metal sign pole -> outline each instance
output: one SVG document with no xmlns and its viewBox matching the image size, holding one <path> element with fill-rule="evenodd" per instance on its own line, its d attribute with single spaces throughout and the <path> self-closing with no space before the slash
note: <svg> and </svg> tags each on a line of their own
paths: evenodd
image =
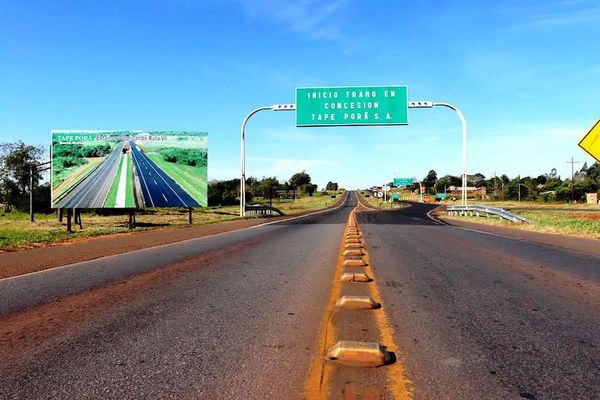
<svg viewBox="0 0 600 400">
<path fill-rule="evenodd" d="M 449 108 L 456 112 L 462 124 L 462 174 L 461 205 L 467 205 L 467 126 L 466 121 L 461 111 L 456 107 L 448 103 L 427 101 L 410 101 L 408 107 L 411 108 L 431 108 L 437 106 L 441 106 Z"/>
<path fill-rule="evenodd" d="M 246 192 L 245 183 L 246 178 L 245 173 L 245 128 L 248 121 L 252 116 L 260 111 L 268 110 L 279 111 L 295 111 L 296 107 L 295 104 L 275 104 L 275 105 L 256 108 L 247 115 L 243 121 L 241 128 L 241 138 L 240 153 L 241 151 L 240 162 L 240 217 L 244 218 L 246 215 L 246 203 L 245 196 Z"/>
</svg>

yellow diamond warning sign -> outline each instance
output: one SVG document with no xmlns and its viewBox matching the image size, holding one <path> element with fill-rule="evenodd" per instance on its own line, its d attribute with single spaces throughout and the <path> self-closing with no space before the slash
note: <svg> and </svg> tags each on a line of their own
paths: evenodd
<svg viewBox="0 0 600 400">
<path fill-rule="evenodd" d="M 579 143 L 579 146 L 583 149 L 599 162 L 600 162 L 600 119 L 592 128 L 583 138 Z"/>
</svg>

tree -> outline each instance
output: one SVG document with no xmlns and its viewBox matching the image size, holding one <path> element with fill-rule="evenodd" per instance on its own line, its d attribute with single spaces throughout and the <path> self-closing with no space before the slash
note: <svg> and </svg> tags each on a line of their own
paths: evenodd
<svg viewBox="0 0 600 400">
<path fill-rule="evenodd" d="M 289 180 L 289 182 L 290 186 L 291 186 L 297 190 L 304 185 L 312 183 L 311 182 L 311 178 L 309 174 L 308 175 L 305 171 L 301 171 L 303 172 L 295 173 Z"/>
<path fill-rule="evenodd" d="M 426 188 L 434 188 L 437 180 L 437 174 L 435 170 L 430 170 L 426 177 L 423 180 L 423 186 Z"/>
<path fill-rule="evenodd" d="M 42 162 L 42 158 L 44 154 L 44 149 L 40 146 L 26 145 L 21 141 L 14 143 L 6 143 L 0 144 L 0 201 L 7 204 L 13 205 L 21 211 L 27 211 L 29 206 L 30 176 L 30 168 L 34 167 Z M 41 178 L 40 174 L 34 168 L 33 181 L 34 188 L 38 186 Z M 49 207 L 48 203 L 45 208 Z"/>
<path fill-rule="evenodd" d="M 329 191 L 337 191 L 338 189 L 338 184 L 337 182 L 333 182 L 329 181 L 326 185 L 326 187 L 325 189 Z"/>
</svg>

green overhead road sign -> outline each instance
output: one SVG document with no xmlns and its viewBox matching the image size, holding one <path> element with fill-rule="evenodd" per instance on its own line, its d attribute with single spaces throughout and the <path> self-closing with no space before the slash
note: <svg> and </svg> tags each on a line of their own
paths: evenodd
<svg viewBox="0 0 600 400">
<path fill-rule="evenodd" d="M 394 178 L 393 182 L 394 186 L 398 187 L 399 186 L 412 186 L 414 181 L 413 178 Z"/>
<path fill-rule="evenodd" d="M 296 127 L 323 126 L 394 125 L 408 125 L 408 98 L 406 86 L 362 86 L 358 87 L 330 87 L 296 88 Z"/>
</svg>

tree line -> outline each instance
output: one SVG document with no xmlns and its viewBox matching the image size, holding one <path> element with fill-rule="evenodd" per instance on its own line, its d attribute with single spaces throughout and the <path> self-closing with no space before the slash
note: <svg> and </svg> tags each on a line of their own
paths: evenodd
<svg viewBox="0 0 600 400">
<path fill-rule="evenodd" d="M 275 177 L 264 177 L 260 180 L 250 176 L 246 180 L 246 201 L 249 202 L 255 198 L 260 197 L 264 199 L 275 198 L 284 193 L 288 195 L 293 192 L 293 195 L 304 194 L 310 196 L 318 189 L 317 185 L 312 183 L 310 175 L 304 171 L 293 174 L 287 181 L 281 182 Z M 208 183 L 208 206 L 222 206 L 239 204 L 239 199 L 240 179 L 232 179 L 230 180 L 213 180 Z M 335 182 L 328 182 L 325 188 L 327 190 L 338 190 L 338 184 Z"/>
<path fill-rule="evenodd" d="M 585 162 L 581 169 L 575 172 L 573 178 L 561 179 L 553 169 L 550 173 L 543 174 L 536 177 L 528 176 L 518 176 L 511 178 L 505 174 L 497 176 L 486 176 L 480 173 L 468 176 L 468 186 L 480 187 L 485 186 L 489 200 L 518 200 L 520 195 L 520 200 L 551 202 L 567 202 L 573 200 L 579 202 L 586 202 L 586 193 L 598 193 L 600 189 L 600 163 L 596 162 L 589 166 Z M 428 174 L 423 178 L 422 183 L 428 194 L 443 193 L 451 186 L 459 187 L 463 184 L 460 176 L 446 175 L 439 178 L 435 170 L 430 170 Z"/>
</svg>

